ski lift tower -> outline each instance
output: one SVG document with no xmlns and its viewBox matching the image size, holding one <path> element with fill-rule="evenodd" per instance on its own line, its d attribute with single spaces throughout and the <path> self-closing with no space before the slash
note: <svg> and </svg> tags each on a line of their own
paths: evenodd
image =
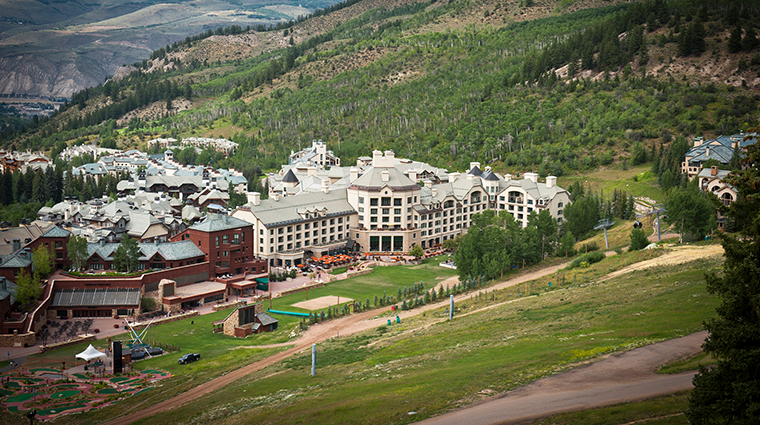
<svg viewBox="0 0 760 425">
<path fill-rule="evenodd" d="M 608 218 L 603 218 L 605 219 L 598 220 L 599 224 L 597 227 L 598 228 L 600 227 L 604 229 L 605 245 L 605 249 L 609 249 L 608 239 L 607 234 L 607 228 L 612 226 L 615 223 Z"/>
<path fill-rule="evenodd" d="M 657 241 L 660 242 L 661 240 L 661 228 L 660 213 L 664 213 L 668 211 L 662 206 L 664 205 L 660 204 L 656 204 L 652 207 L 654 208 L 653 213 L 656 213 L 657 217 Z"/>
</svg>

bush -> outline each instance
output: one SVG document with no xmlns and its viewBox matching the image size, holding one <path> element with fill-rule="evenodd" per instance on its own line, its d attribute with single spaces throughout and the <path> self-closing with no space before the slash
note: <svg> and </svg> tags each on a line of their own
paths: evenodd
<svg viewBox="0 0 760 425">
<path fill-rule="evenodd" d="M 581 263 L 587 263 L 588 265 L 596 263 L 607 257 L 603 252 L 594 251 L 596 252 L 590 252 L 583 255 L 575 259 L 570 263 L 569 268 L 572 269 L 581 266 Z"/>
<path fill-rule="evenodd" d="M 589 253 L 594 251 L 598 251 L 600 249 L 598 244 L 595 242 L 588 242 L 590 243 L 583 244 L 580 251 L 586 252 Z"/>
<path fill-rule="evenodd" d="M 142 312 L 148 312 L 153 311 L 157 309 L 157 304 L 155 299 L 151 297 L 147 296 L 143 296 L 141 299 L 141 308 Z"/>
</svg>

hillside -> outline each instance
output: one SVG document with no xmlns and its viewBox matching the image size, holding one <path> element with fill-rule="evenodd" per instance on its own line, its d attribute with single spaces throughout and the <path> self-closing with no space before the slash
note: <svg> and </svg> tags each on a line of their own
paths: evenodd
<svg viewBox="0 0 760 425">
<path fill-rule="evenodd" d="M 126 69 L 106 85 L 75 94 L 71 106 L 26 135 L 6 132 L 7 146 L 53 148 L 54 153 L 75 137 L 102 135 L 104 121 L 128 128 L 117 136 L 119 146 L 126 147 L 155 136 L 225 136 L 241 144 L 237 156 L 216 159 L 220 164 L 249 170 L 277 168 L 291 151 L 321 137 L 347 164 L 374 149 L 393 149 L 400 155 L 460 170 L 475 159 L 502 171 L 518 172 L 537 169 L 542 175 L 570 173 L 609 166 L 615 162 L 635 165 L 642 160 L 632 152 L 661 153 L 674 141 L 688 142 L 692 137 L 734 133 L 757 124 L 760 60 L 751 13 L 757 5 L 737 3 L 738 7 L 706 7 L 697 1 L 626 3 L 584 1 L 489 2 L 389 0 L 362 0 L 276 31 L 212 35 L 157 51 L 138 68 Z M 740 48 L 734 53 L 732 35 L 739 24 Z"/>
<path fill-rule="evenodd" d="M 232 25 L 245 26 L 273 25 L 310 14 L 316 9 L 331 6 L 331 1 L 319 0 L 304 3 L 281 1 L 246 0 L 237 2 L 184 0 L 163 1 L 147 0 L 126 3 L 110 0 L 96 0 L 85 3 L 19 0 L 3 2 L 3 18 L 0 22 L 0 93 L 44 96 L 67 97 L 80 90 L 100 84 L 121 66 L 140 61 L 156 49 L 202 32 Z"/>
</svg>

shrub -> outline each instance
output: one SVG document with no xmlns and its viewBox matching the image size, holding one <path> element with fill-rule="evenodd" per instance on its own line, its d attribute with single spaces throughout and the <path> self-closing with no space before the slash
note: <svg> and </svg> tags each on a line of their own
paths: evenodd
<svg viewBox="0 0 760 425">
<path fill-rule="evenodd" d="M 143 312 L 148 312 L 156 310 L 156 301 L 154 298 L 147 296 L 143 296 L 141 299 L 141 308 Z"/>
<path fill-rule="evenodd" d="M 585 244 L 581 246 L 581 251 L 589 253 L 594 251 L 598 251 L 599 249 L 599 245 L 595 242 L 590 242 Z"/>
<path fill-rule="evenodd" d="M 587 266 L 598 262 L 604 259 L 607 256 L 602 252 L 594 251 L 596 252 L 591 252 L 584 254 L 577 258 L 572 261 L 569 266 L 570 269 L 576 268 L 581 266 L 581 263 L 587 263 Z"/>
</svg>

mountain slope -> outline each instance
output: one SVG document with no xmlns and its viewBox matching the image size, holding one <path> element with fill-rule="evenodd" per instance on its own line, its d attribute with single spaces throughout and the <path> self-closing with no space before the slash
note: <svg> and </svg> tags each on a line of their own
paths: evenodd
<svg viewBox="0 0 760 425">
<path fill-rule="evenodd" d="M 475 159 L 501 170 L 534 170 L 555 175 L 623 162 L 637 163 L 649 155 L 669 150 L 673 140 L 681 140 L 678 151 L 691 137 L 735 133 L 756 123 L 759 58 L 756 47 L 729 54 L 726 43 L 735 23 L 746 27 L 744 39 L 751 35 L 751 6 L 734 16 L 731 8 L 706 8 L 699 2 L 649 2 L 592 8 L 607 2 L 582 3 L 589 8 L 568 12 L 556 1 L 527 7 L 518 3 L 425 2 L 404 0 L 363 0 L 278 31 L 214 35 L 156 51 L 142 67 L 101 87 L 76 94 L 72 106 L 44 125 L 38 137 L 16 139 L 17 145 L 59 147 L 69 137 L 103 132 L 96 126 L 112 118 L 116 126 L 130 125 L 118 143 L 125 147 L 155 135 L 189 135 L 226 136 L 241 144 L 238 156 L 215 159 L 221 164 L 250 170 L 276 168 L 292 149 L 300 148 L 320 137 L 348 163 L 374 149 L 395 149 L 397 154 L 460 170 Z M 704 52 L 681 54 L 684 38 L 700 28 Z"/>
<path fill-rule="evenodd" d="M 69 97 L 75 92 L 101 83 L 123 65 L 140 61 L 156 49 L 202 32 L 232 25 L 251 26 L 276 24 L 308 14 L 319 8 L 329 6 L 330 2 L 321 0 L 303 4 L 283 0 L 275 2 L 251 0 L 236 2 L 217 0 L 165 1 L 147 0 L 125 3 L 108 0 L 97 0 L 86 3 L 24 0 L 5 0 L 0 2 L 4 18 L 0 23 L 0 93 Z"/>
</svg>

